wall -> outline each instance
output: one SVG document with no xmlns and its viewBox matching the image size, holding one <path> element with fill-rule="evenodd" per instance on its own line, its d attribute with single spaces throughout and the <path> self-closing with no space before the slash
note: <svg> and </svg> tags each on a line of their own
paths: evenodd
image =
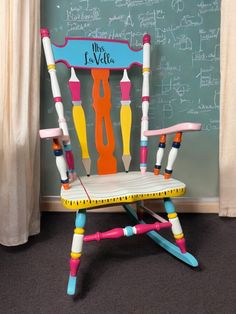
<svg viewBox="0 0 236 314">
<path fill-rule="evenodd" d="M 152 37 L 151 63 L 152 67 L 150 91 L 151 95 L 150 116 L 150 129 L 160 128 L 186 121 L 201 122 L 203 126 L 203 132 L 185 135 L 179 157 L 177 161 L 174 176 L 183 181 L 187 184 L 187 196 L 193 198 L 218 196 L 218 141 L 219 119 L 219 46 L 220 6 L 219 1 L 195 0 L 81 0 L 65 1 L 61 0 L 51 1 L 41 0 L 41 25 L 50 29 L 52 41 L 62 45 L 65 36 L 75 36 L 98 37 L 129 40 L 133 48 L 140 48 L 143 34 L 148 32 Z M 53 156 L 48 142 L 43 142 L 41 152 L 41 195 L 46 196 L 59 194 L 59 184 Z M 133 98 L 132 107 L 134 118 L 131 149 L 133 157 L 131 169 L 138 169 L 139 155 L 138 148 L 141 113 L 140 90 L 141 76 L 137 79 L 135 75 L 140 73 L 140 69 L 133 69 L 128 71 L 134 87 L 132 94 Z M 49 79 L 43 55 L 42 57 L 41 94 L 41 128 L 57 127 L 57 118 L 51 93 Z M 80 175 L 85 175 L 80 158 L 80 150 L 78 146 L 71 116 L 71 102 L 67 83 L 70 73 L 64 65 L 58 65 L 58 75 L 65 106 L 65 110 L 73 143 L 75 153 L 77 170 Z M 96 154 L 93 136 L 94 131 L 92 101 L 91 96 L 87 95 L 93 86 L 89 73 L 81 70 L 77 73 L 81 81 L 82 87 L 83 104 L 86 112 L 88 124 L 88 132 L 90 136 L 89 148 L 92 153 L 93 164 L 92 171 L 96 173 Z M 119 117 L 120 96 L 118 90 L 122 73 L 115 73 L 112 79 L 114 90 L 112 97 L 113 103 L 114 129 L 116 135 L 120 138 L 120 132 Z M 149 160 L 149 171 L 154 167 L 157 140 L 153 137 L 150 141 Z M 116 155 L 120 159 L 122 147 L 118 145 Z M 121 161 L 118 162 L 119 170 L 123 169 Z"/>
</svg>

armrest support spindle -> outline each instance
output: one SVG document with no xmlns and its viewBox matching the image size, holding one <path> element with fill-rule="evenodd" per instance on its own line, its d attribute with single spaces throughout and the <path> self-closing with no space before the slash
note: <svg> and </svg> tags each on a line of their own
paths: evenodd
<svg viewBox="0 0 236 314">
<path fill-rule="evenodd" d="M 162 135 L 160 138 L 159 145 L 159 147 L 157 151 L 156 158 L 156 163 L 154 169 L 154 174 L 157 175 L 160 173 L 162 159 L 163 159 L 165 147 L 166 145 L 166 135 Z"/>
<path fill-rule="evenodd" d="M 172 145 L 172 147 L 169 153 L 168 159 L 167 166 L 165 170 L 164 178 L 167 179 L 169 179 L 170 178 L 173 171 L 173 166 L 178 154 L 178 151 L 180 147 L 182 139 L 182 132 L 178 132 L 175 136 Z"/>
<path fill-rule="evenodd" d="M 58 170 L 60 174 L 62 186 L 65 188 L 63 189 L 69 189 L 69 179 L 67 173 L 67 166 L 63 155 L 63 151 L 58 139 L 57 138 L 53 138 L 53 141 L 52 148 L 54 152 L 54 154 L 56 158 L 56 163 Z"/>
</svg>

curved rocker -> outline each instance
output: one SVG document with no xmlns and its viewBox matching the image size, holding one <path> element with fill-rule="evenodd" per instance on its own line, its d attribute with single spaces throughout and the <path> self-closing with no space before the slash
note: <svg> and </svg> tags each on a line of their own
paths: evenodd
<svg viewBox="0 0 236 314">
<path fill-rule="evenodd" d="M 194 256 L 187 252 L 185 253 L 181 253 L 180 248 L 164 238 L 157 232 L 155 231 L 151 231 L 147 233 L 146 233 L 152 240 L 172 255 L 179 259 L 185 263 L 193 267 L 197 267 L 198 266 L 198 262 Z M 131 218 L 137 222 L 142 224 L 146 224 L 145 221 L 139 219 L 135 211 L 131 206 L 124 204 L 123 206 L 126 211 L 130 214 Z"/>
</svg>

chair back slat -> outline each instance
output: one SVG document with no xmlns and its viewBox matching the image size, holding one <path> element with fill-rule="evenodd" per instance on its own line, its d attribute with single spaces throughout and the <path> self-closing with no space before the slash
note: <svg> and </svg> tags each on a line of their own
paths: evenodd
<svg viewBox="0 0 236 314">
<path fill-rule="evenodd" d="M 95 141 L 97 150 L 99 155 L 97 163 L 97 168 L 98 174 L 109 174 L 117 172 L 117 163 L 116 159 L 113 154 L 115 149 L 115 140 L 113 128 L 111 119 L 110 112 L 112 106 L 111 101 L 111 94 L 109 82 L 110 69 L 92 69 L 91 72 L 94 81 L 92 94 L 93 98 L 93 106 L 95 113 Z M 103 92 L 101 94 L 100 86 L 102 85 Z M 106 137 L 106 143 L 103 142 Z"/>
<path fill-rule="evenodd" d="M 131 67 L 135 64 L 141 66 L 143 62 L 143 54 L 142 49 L 137 50 L 133 50 L 129 45 L 128 41 L 117 40 L 101 39 L 82 38 L 70 37 L 66 37 L 65 42 L 61 47 L 52 43 L 52 49 L 55 60 L 55 62 L 61 62 L 65 63 L 68 68 L 73 67 L 78 68 L 89 69 L 98 68 L 118 70 L 121 69 L 126 69 Z"/>
<path fill-rule="evenodd" d="M 115 147 L 116 146 L 113 125 L 111 118 L 111 90 L 109 80 L 111 70 L 123 70 L 123 74 L 120 84 L 120 90 L 121 94 L 120 103 L 120 124 L 123 150 L 122 159 L 124 165 L 125 171 L 129 170 L 131 160 L 130 145 L 131 139 L 132 117 L 130 93 L 131 87 L 131 83 L 127 71 L 134 65 L 143 66 L 142 107 L 141 135 L 140 156 L 140 168 L 143 173 L 146 169 L 147 155 L 147 138 L 143 132 L 148 130 L 149 88 L 150 56 L 150 36 L 146 34 L 143 38 L 143 48 L 136 50 L 131 48 L 128 41 L 118 40 L 86 38 L 66 37 L 63 45 L 59 46 L 50 42 L 50 49 L 45 50 L 46 57 L 54 63 L 53 64 L 61 62 L 71 69 L 71 76 L 69 80 L 69 85 L 73 105 L 72 112 L 75 128 L 81 149 L 82 160 L 88 176 L 90 173 L 91 161 L 88 147 L 88 143 L 86 124 L 86 118 L 80 94 L 80 82 L 76 74 L 74 69 L 89 69 L 93 80 L 92 97 L 93 107 L 95 114 L 95 143 L 98 154 L 97 167 L 98 174 L 108 174 L 117 172 L 117 161 L 114 155 Z M 57 91 L 58 87 L 54 68 L 50 74 L 52 82 L 53 96 L 61 99 L 61 95 Z M 47 42 L 50 34 L 43 30 L 43 42 L 45 37 Z M 58 105 L 58 98 L 55 107 L 64 107 Z M 61 126 L 63 121 L 60 120 Z"/>
<path fill-rule="evenodd" d="M 73 120 L 77 136 L 80 144 L 82 155 L 82 162 L 86 171 L 86 175 L 90 175 L 91 163 L 90 155 L 89 154 L 87 136 L 86 123 L 86 119 L 84 111 L 82 104 L 80 93 L 80 82 L 77 76 L 76 75 L 73 67 L 71 67 L 71 76 L 69 80 L 69 86 L 71 94 L 72 102 L 73 106 L 72 108 L 72 112 Z"/>
<path fill-rule="evenodd" d="M 131 83 L 126 69 L 125 68 L 123 75 L 123 76 L 120 82 L 121 96 L 120 122 L 121 126 L 122 139 L 123 147 L 123 152 L 122 159 L 124 166 L 126 172 L 128 172 L 131 160 L 130 147 L 131 126 L 132 124 L 132 113 L 130 105 L 131 102 L 130 97 Z"/>
</svg>

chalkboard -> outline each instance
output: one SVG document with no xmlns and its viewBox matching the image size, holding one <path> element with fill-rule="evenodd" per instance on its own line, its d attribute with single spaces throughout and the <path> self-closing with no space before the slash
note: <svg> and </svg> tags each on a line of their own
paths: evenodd
<svg viewBox="0 0 236 314">
<path fill-rule="evenodd" d="M 151 102 L 149 112 L 150 123 L 149 128 L 154 129 L 166 127 L 181 122 L 201 122 L 203 126 L 203 131 L 184 135 L 181 149 L 175 168 L 174 176 L 187 184 L 187 197 L 214 197 L 218 195 L 218 161 L 219 95 L 220 80 L 219 65 L 220 18 L 220 0 L 73 0 L 69 1 L 59 0 L 49 1 L 41 0 L 41 26 L 49 29 L 51 34 L 51 40 L 58 44 L 63 44 L 65 36 L 92 37 L 129 40 L 132 48 L 141 48 L 143 34 L 148 33 L 152 36 L 150 86 Z M 141 71 L 138 67 L 128 71 L 133 86 L 132 101 L 133 122 L 131 151 L 132 155 L 131 171 L 139 169 L 139 150 L 138 146 L 140 133 L 141 105 Z M 43 142 L 41 152 L 41 195 L 59 195 L 58 176 L 49 142 Z M 81 154 L 76 137 L 71 115 L 71 101 L 68 88 L 69 70 L 62 64 L 58 64 L 57 69 L 58 77 L 65 107 L 65 111 L 73 144 L 77 172 L 81 175 L 85 174 L 81 161 Z M 96 164 L 97 154 L 95 149 L 92 101 L 91 95 L 92 83 L 89 71 L 80 70 L 77 74 L 81 81 L 82 96 L 88 124 L 89 147 L 93 162 L 92 172 L 96 172 Z M 58 127 L 57 118 L 50 88 L 50 83 L 44 59 L 42 54 L 41 91 L 41 128 Z M 112 113 L 115 136 L 121 139 L 119 118 L 120 101 L 119 82 L 122 76 L 122 72 L 116 72 L 111 78 L 111 84 L 114 91 L 112 95 L 113 109 Z M 157 145 L 157 139 L 151 138 L 149 145 L 148 170 L 152 170 L 155 162 L 155 156 Z M 116 156 L 118 160 L 118 169 L 123 172 L 123 167 L 121 159 L 122 150 L 121 141 L 116 148 Z"/>
</svg>

